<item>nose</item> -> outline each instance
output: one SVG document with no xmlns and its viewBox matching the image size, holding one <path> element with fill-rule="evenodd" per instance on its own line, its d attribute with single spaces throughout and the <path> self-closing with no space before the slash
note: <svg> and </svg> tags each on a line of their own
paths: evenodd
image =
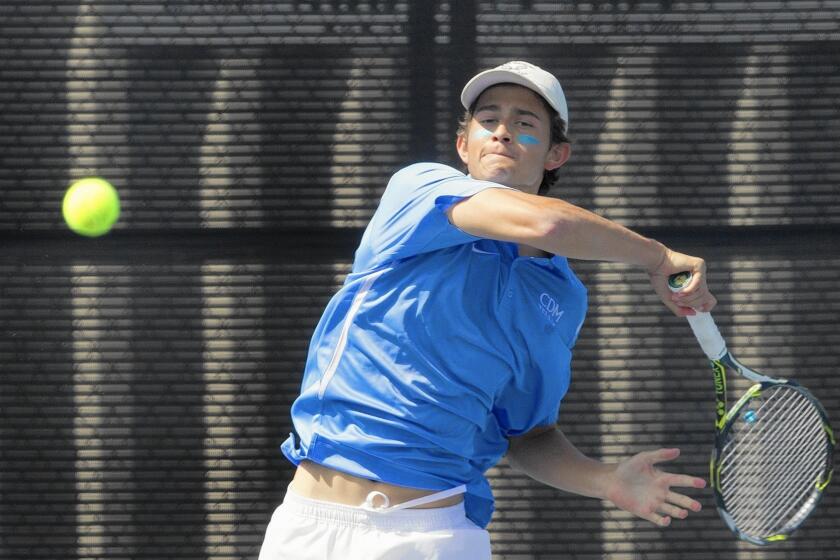
<svg viewBox="0 0 840 560">
<path fill-rule="evenodd" d="M 499 123 L 492 133 L 492 139 L 504 143 L 512 143 L 512 136 L 504 123 L 500 122 Z"/>
</svg>

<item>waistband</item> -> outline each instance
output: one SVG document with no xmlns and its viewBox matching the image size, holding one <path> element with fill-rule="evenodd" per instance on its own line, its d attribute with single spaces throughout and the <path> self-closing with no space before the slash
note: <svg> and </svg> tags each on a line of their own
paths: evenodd
<svg viewBox="0 0 840 560">
<path fill-rule="evenodd" d="M 361 506 L 352 506 L 311 499 L 297 494 L 289 488 L 280 507 L 290 514 L 309 518 L 331 524 L 339 524 L 351 526 L 363 526 L 385 530 L 430 531 L 450 529 L 462 525 L 466 520 L 464 502 L 442 508 L 416 509 L 405 509 L 394 511 L 386 511 L 366 509 Z"/>
</svg>

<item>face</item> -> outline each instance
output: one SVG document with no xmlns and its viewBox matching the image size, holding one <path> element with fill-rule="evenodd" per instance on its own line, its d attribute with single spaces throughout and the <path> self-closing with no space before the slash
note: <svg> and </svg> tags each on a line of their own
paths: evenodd
<svg viewBox="0 0 840 560">
<path fill-rule="evenodd" d="M 542 180 L 544 171 L 560 167 L 569 158 L 569 144 L 550 145 L 550 116 L 539 96 L 530 89 L 516 85 L 503 84 L 486 89 L 478 99 L 472 119 L 468 124 L 465 134 L 457 138 L 456 145 L 459 155 L 468 168 L 470 175 L 475 179 L 492 181 L 530 193 L 536 193 Z"/>
</svg>

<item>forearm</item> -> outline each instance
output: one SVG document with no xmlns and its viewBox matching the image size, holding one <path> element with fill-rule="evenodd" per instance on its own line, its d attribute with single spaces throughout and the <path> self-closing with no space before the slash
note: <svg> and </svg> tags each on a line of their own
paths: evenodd
<svg viewBox="0 0 840 560">
<path fill-rule="evenodd" d="M 536 480 L 552 487 L 577 494 L 606 500 L 608 489 L 608 480 L 615 469 L 615 465 L 606 464 L 588 457 L 579 451 L 565 436 L 560 430 L 552 429 L 535 436 L 512 441 L 507 456 L 510 466 Z"/>
<path fill-rule="evenodd" d="M 602 217 L 594 213 L 561 200 L 550 199 L 547 207 L 550 216 L 546 230 L 533 241 L 539 248 L 554 254 L 559 254 L 573 259 L 619 262 L 638 266 L 652 272 L 664 260 L 666 248 L 662 243 L 643 236 L 617 223 Z"/>
<path fill-rule="evenodd" d="M 666 249 L 661 243 L 643 236 L 617 223 L 604 218 L 594 213 L 561 200 L 532 195 L 512 190 L 500 189 L 488 189 L 454 206 L 450 211 L 450 220 L 461 229 L 476 236 L 515 242 L 531 246 L 550 253 L 577 259 L 619 262 L 640 266 L 651 272 L 664 260 Z"/>
</svg>

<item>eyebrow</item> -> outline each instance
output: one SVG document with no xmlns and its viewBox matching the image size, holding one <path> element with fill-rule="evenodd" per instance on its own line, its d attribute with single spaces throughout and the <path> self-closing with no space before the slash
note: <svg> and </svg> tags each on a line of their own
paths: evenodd
<svg viewBox="0 0 840 560">
<path fill-rule="evenodd" d="M 531 111 L 525 109 L 517 108 L 515 110 L 517 115 L 530 116 L 534 117 L 539 121 L 543 120 L 539 116 L 539 115 Z M 500 106 L 493 104 L 489 104 L 487 105 L 483 105 L 475 109 L 475 114 L 485 110 L 494 111 L 500 111 Z"/>
</svg>

